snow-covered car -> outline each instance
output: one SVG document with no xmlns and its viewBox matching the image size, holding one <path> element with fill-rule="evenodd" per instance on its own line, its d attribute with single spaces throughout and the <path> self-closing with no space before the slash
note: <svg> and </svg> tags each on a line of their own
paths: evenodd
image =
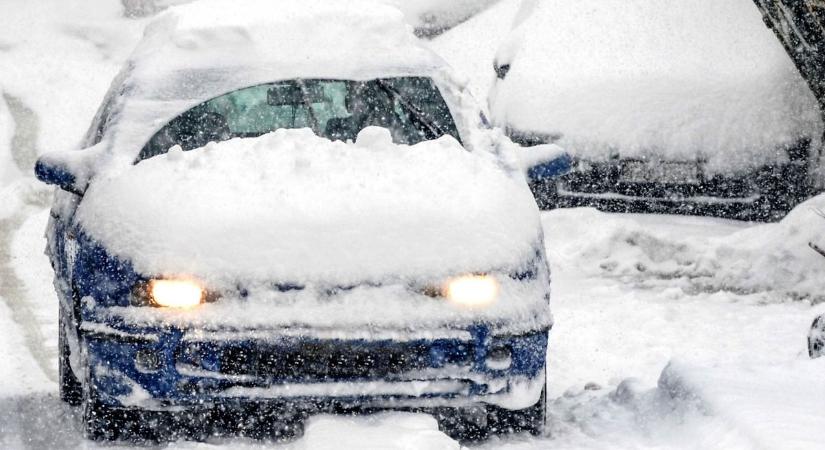
<svg viewBox="0 0 825 450">
<path fill-rule="evenodd" d="M 531 186 L 542 208 L 588 205 L 612 211 L 659 211 L 719 215 L 746 219 L 775 219 L 823 186 L 821 152 L 823 130 L 816 100 L 778 41 L 761 20 L 760 13 L 751 0 L 650 1 L 646 0 L 525 1 L 510 34 L 498 50 L 494 64 L 497 78 L 489 96 L 492 122 L 506 129 L 513 140 L 521 143 L 557 142 L 574 156 L 575 168 L 566 176 L 550 182 L 532 181 Z"/>
<path fill-rule="evenodd" d="M 145 36 L 111 86 L 79 150 L 42 155 L 34 168 L 39 180 L 58 186 L 46 235 L 60 303 L 60 398 L 81 407 L 85 433 L 95 439 L 189 429 L 205 434 L 224 423 L 246 434 L 288 429 L 310 413 L 392 408 L 434 413 L 447 433 L 462 436 L 517 430 L 540 433 L 545 417 L 545 357 L 552 318 L 549 307 L 549 277 L 537 207 L 525 180 L 523 163 L 549 176 L 564 167 L 565 155 L 554 146 L 523 150 L 490 126 L 464 86 L 455 80 L 446 64 L 414 38 L 397 9 L 372 2 L 243 2 L 202 1 L 167 9 L 148 26 Z"/>
</svg>

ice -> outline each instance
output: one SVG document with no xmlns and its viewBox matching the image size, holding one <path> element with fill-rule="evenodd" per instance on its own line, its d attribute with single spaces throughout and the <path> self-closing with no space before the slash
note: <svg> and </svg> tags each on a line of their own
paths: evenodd
<svg viewBox="0 0 825 450">
<path fill-rule="evenodd" d="M 762 21 L 751 0 L 715 0 L 650 2 L 645 0 L 579 1 L 554 0 L 524 3 L 530 11 L 502 45 L 496 57 L 499 65 L 511 65 L 505 79 L 497 82 L 490 95 L 493 123 L 526 131 L 562 135 L 558 143 L 578 156 L 602 160 L 617 152 L 620 156 L 663 157 L 674 159 L 706 159 L 708 172 L 741 171 L 788 159 L 781 148 L 803 137 L 818 141 L 823 132 L 816 101 L 778 41 Z"/>
</svg>

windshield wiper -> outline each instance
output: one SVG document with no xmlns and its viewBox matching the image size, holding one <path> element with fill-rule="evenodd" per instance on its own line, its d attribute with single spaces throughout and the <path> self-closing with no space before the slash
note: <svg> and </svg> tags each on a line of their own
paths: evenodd
<svg viewBox="0 0 825 450">
<path fill-rule="evenodd" d="M 377 84 L 386 92 L 399 101 L 403 107 L 413 115 L 417 122 L 427 128 L 432 135 L 433 138 L 435 138 L 448 134 L 435 123 L 429 121 L 422 111 L 403 97 L 396 89 L 381 80 L 376 80 Z"/>
</svg>

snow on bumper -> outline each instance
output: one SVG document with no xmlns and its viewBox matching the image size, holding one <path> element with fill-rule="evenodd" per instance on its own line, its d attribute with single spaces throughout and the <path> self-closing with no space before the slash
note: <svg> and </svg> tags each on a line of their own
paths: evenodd
<svg viewBox="0 0 825 450">
<path fill-rule="evenodd" d="M 461 330 L 445 330 L 407 334 L 401 331 L 367 338 L 362 334 L 341 332 L 334 337 L 290 332 L 195 332 L 176 329 L 151 330 L 129 333 L 86 323 L 83 327 L 93 382 L 102 400 L 112 406 L 165 410 L 235 403 L 286 402 L 318 408 L 338 406 L 393 408 L 421 408 L 445 406 L 467 406 L 486 403 L 512 409 L 524 408 L 537 402 L 543 386 L 547 341 L 547 329 L 516 335 L 494 335 L 489 326 L 479 325 Z"/>
</svg>

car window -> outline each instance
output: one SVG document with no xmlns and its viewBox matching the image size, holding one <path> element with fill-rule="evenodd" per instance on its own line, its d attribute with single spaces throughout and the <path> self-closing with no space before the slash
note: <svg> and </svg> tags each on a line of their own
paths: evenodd
<svg viewBox="0 0 825 450">
<path fill-rule="evenodd" d="M 452 116 L 442 96 L 430 79 L 418 77 L 401 77 L 363 81 L 341 80 L 288 80 L 248 87 L 219 96 L 198 105 L 174 119 L 155 134 L 141 151 L 138 161 L 167 152 L 173 145 L 179 145 L 185 150 L 191 150 L 208 144 L 238 137 L 255 137 L 282 128 L 310 128 L 318 135 L 334 140 L 354 140 L 360 130 L 368 126 L 381 126 L 389 129 L 395 143 L 413 144 L 447 135 L 460 139 Z"/>
</svg>

